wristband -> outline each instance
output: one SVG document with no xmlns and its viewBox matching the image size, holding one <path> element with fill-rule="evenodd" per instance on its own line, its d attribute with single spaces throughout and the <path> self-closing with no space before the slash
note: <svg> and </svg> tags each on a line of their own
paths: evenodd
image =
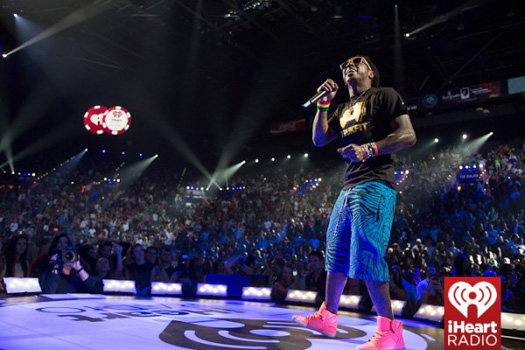
<svg viewBox="0 0 525 350">
<path fill-rule="evenodd" d="M 78 273 L 79 273 L 84 270 L 83 266 L 81 269 L 75 271 Z"/>
<path fill-rule="evenodd" d="M 317 109 L 323 111 L 328 111 L 329 107 L 331 102 L 329 101 L 324 102 L 318 101 L 317 104 Z"/>
<path fill-rule="evenodd" d="M 377 157 L 379 154 L 379 148 L 378 150 L 377 146 L 375 142 L 372 142 L 372 146 L 374 149 L 374 157 Z"/>
<path fill-rule="evenodd" d="M 369 143 L 359 146 L 361 149 L 363 153 L 363 162 L 370 158 L 376 157 L 378 154 L 378 149 L 376 144 L 374 143 Z"/>
<path fill-rule="evenodd" d="M 367 150 L 366 152 L 366 147 L 362 145 L 359 146 L 363 154 L 363 158 L 362 162 L 365 162 L 368 157 Z"/>
</svg>

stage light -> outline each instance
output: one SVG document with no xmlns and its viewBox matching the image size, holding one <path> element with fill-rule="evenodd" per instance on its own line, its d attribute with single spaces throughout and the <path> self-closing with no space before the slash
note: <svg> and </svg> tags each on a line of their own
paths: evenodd
<svg viewBox="0 0 525 350">
<path fill-rule="evenodd" d="M 6 290 L 8 294 L 27 293 L 40 293 L 41 291 L 40 285 L 38 279 L 39 278 L 22 278 L 8 277 L 4 277 L 4 282 L 6 286 Z"/>
<path fill-rule="evenodd" d="M 197 286 L 197 295 L 200 296 L 227 296 L 227 285 L 222 285 L 208 284 L 198 283 Z"/>
<path fill-rule="evenodd" d="M 407 38 L 411 37 L 410 36 L 410 33 L 406 33 L 403 35 Z"/>
<path fill-rule="evenodd" d="M 491 132 L 488 134 L 492 136 L 492 135 L 495 133 Z"/>
<path fill-rule="evenodd" d="M 333 11 L 332 16 L 333 19 L 343 19 L 344 17 L 343 9 L 342 6 L 336 6 Z"/>
<path fill-rule="evenodd" d="M 271 300 L 271 288 L 257 287 L 243 287 L 243 290 L 242 299 L 247 299 L 266 300 Z"/>
<path fill-rule="evenodd" d="M 87 152 L 88 150 L 88 148 L 85 148 L 84 152 Z"/>
<path fill-rule="evenodd" d="M 14 17 L 18 17 L 18 16 L 15 12 Z"/>
<path fill-rule="evenodd" d="M 105 148 L 104 150 L 102 150 L 103 155 L 106 151 Z"/>
<path fill-rule="evenodd" d="M 505 313 L 502 312 L 501 319 L 501 325 L 503 329 L 516 330 L 522 331 L 525 330 L 525 316 L 517 314 Z"/>
<path fill-rule="evenodd" d="M 246 164 L 246 160 L 244 160 L 240 163 L 245 164 Z"/>
<path fill-rule="evenodd" d="M 463 166 L 459 166 L 459 169 L 462 170 L 463 168 Z"/>
<path fill-rule="evenodd" d="M 191 188 L 188 186 L 185 188 L 188 190 Z"/>
<path fill-rule="evenodd" d="M 443 306 L 439 306 L 429 305 L 424 304 L 419 308 L 417 312 L 414 316 L 414 318 L 419 319 L 428 320 L 436 322 L 441 322 L 443 321 L 444 313 L 444 308 Z"/>
<path fill-rule="evenodd" d="M 467 137 L 467 134 L 463 134 L 462 137 L 463 139 L 467 139 L 468 135 Z"/>
<path fill-rule="evenodd" d="M 141 153 L 140 152 L 139 157 L 143 157 L 143 154 Z"/>
<path fill-rule="evenodd" d="M 119 280 L 105 279 L 104 278 L 103 283 L 104 286 L 102 291 L 107 292 L 131 293 L 135 293 L 136 291 L 135 285 L 135 281 L 123 280 Z"/>
<path fill-rule="evenodd" d="M 308 153 L 305 153 L 304 156 L 306 158 L 308 158 Z"/>
<path fill-rule="evenodd" d="M 434 140 L 435 143 L 438 143 L 439 141 L 438 137 L 437 139 L 436 137 Z"/>
<path fill-rule="evenodd" d="M 287 155 L 287 159 L 291 159 L 291 155 Z"/>
<path fill-rule="evenodd" d="M 155 154 L 154 158 L 158 158 L 160 156 L 157 154 Z"/>
<path fill-rule="evenodd" d="M 271 161 L 274 162 L 275 160 L 274 156 L 273 158 L 272 156 Z"/>
<path fill-rule="evenodd" d="M 295 290 L 289 289 L 288 292 L 287 296 L 285 300 L 287 301 L 291 301 L 307 303 L 315 303 L 315 300 L 317 296 L 317 292 L 309 291 Z"/>
<path fill-rule="evenodd" d="M 36 173 L 32 173 L 32 177 L 35 177 L 36 175 Z"/>
<path fill-rule="evenodd" d="M 255 159 L 255 163 L 259 163 L 259 159 Z"/>
<path fill-rule="evenodd" d="M 125 152 L 123 151 L 120 153 L 123 155 L 125 155 Z"/>
<path fill-rule="evenodd" d="M 152 282 L 152 294 L 155 295 L 162 295 L 166 294 L 173 295 L 178 295 L 182 293 L 182 285 L 179 283 L 168 283 L 156 282 Z"/>
<path fill-rule="evenodd" d="M 7 57 L 7 54 L 2 54 L 2 57 L 5 58 Z"/>
<path fill-rule="evenodd" d="M 359 302 L 360 302 L 362 297 L 361 296 L 349 295 L 342 295 L 340 301 L 340 305 L 341 305 L 350 309 L 358 309 Z"/>
</svg>

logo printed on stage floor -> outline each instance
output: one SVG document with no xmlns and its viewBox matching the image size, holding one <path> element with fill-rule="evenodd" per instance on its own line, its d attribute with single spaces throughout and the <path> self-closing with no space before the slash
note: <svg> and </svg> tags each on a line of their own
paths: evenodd
<svg viewBox="0 0 525 350">
<path fill-rule="evenodd" d="M 471 349 L 482 350 L 494 350 L 501 349 L 501 281 L 499 277 L 445 277 L 445 350 L 467 350 Z"/>
</svg>

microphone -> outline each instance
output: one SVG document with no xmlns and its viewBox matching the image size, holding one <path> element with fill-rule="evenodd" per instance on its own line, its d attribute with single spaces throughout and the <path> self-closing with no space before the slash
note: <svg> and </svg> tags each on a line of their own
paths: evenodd
<svg viewBox="0 0 525 350">
<path fill-rule="evenodd" d="M 329 92 L 325 90 L 323 90 L 318 92 L 306 102 L 303 104 L 302 105 L 303 108 L 307 108 L 314 103 L 315 103 L 321 98 L 328 94 Z"/>
</svg>

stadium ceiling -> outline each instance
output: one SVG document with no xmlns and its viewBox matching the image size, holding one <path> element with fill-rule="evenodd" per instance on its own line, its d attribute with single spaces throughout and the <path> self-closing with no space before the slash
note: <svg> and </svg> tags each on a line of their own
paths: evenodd
<svg viewBox="0 0 525 350">
<path fill-rule="evenodd" d="M 437 23 L 402 41 L 405 74 L 409 80 L 407 88 L 409 93 L 449 84 L 488 80 L 523 73 L 525 42 L 519 39 L 525 28 L 524 12 L 518 1 L 508 0 L 495 1 L 483 0 L 458 1 L 450 0 L 428 2 L 414 0 L 402 1 L 301 0 L 97 0 L 88 2 L 81 0 L 1 0 L 3 17 L 16 13 L 45 25 L 50 25 L 87 4 L 102 9 L 100 14 L 68 31 L 71 40 L 77 40 L 77 45 L 100 45 L 101 55 L 111 47 L 111 59 L 127 69 L 134 69 L 134 60 L 148 60 L 148 54 L 157 43 L 155 37 L 166 31 L 175 29 L 173 41 L 181 40 L 192 33 L 196 24 L 198 35 L 232 50 L 223 53 L 236 63 L 240 60 L 255 60 L 273 55 L 312 62 L 331 64 L 333 59 L 357 52 L 365 53 L 374 58 L 387 74 L 394 74 L 389 71 L 394 47 L 394 5 L 398 4 L 401 33 L 410 33 L 433 22 Z M 88 40 L 78 40 L 80 35 L 89 36 Z M 86 56 L 98 54 L 95 48 Z M 138 38 L 142 45 L 136 45 Z"/>
<path fill-rule="evenodd" d="M 0 50 L 6 53 L 20 46 L 41 28 L 49 28 L 77 11 L 90 10 L 94 15 L 7 58 L 1 64 L 5 75 L 4 88 L 12 92 L 13 106 L 25 103 L 18 92 L 29 90 L 41 76 L 52 81 L 54 86 L 65 87 L 63 93 L 69 104 L 86 106 L 94 92 L 93 86 L 115 86 L 123 92 L 137 84 L 134 90 L 147 91 L 151 98 L 150 104 L 166 114 L 175 109 L 194 118 L 209 112 L 210 108 L 228 124 L 253 112 L 249 107 L 239 105 L 246 101 L 256 108 L 265 101 L 272 100 L 264 123 L 253 121 L 253 125 L 304 117 L 304 111 L 298 108 L 324 79 L 338 75 L 337 65 L 356 52 L 370 56 L 379 68 L 384 85 L 393 85 L 406 97 L 415 97 L 452 88 L 525 75 L 525 14 L 518 0 L 423 1 L 415 0 L 384 1 L 326 0 L 91 0 L 0 0 Z M 219 145 L 226 137 L 249 137 L 250 132 L 242 129 L 234 136 L 226 129 L 223 136 L 211 135 L 217 131 L 217 125 L 207 122 L 213 131 L 199 131 Z M 196 135 L 195 123 L 181 117 L 173 123 L 183 135 Z M 14 13 L 31 22 L 31 31 L 24 39 Z M 274 91 L 275 96 L 261 97 L 264 91 Z M 70 72 L 83 73 L 83 78 Z"/>
</svg>

